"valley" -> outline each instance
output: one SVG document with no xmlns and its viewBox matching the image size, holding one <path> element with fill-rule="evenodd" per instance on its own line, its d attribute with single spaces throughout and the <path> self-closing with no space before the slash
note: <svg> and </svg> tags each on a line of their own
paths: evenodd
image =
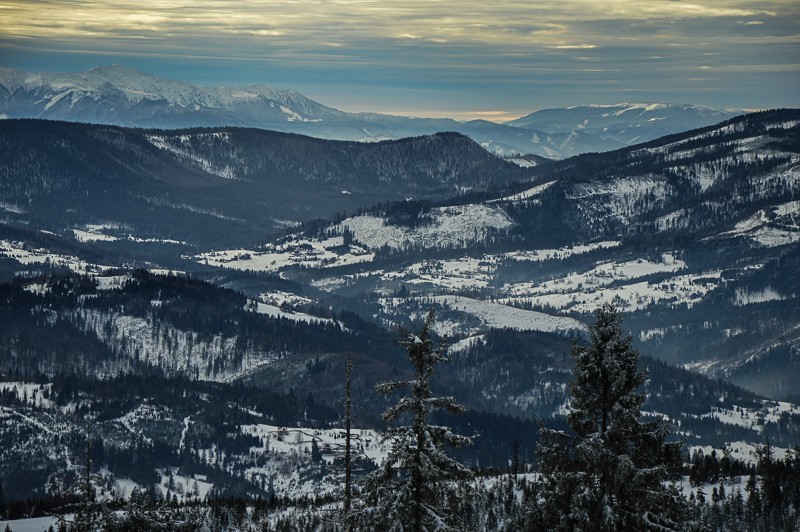
<svg viewBox="0 0 800 532">
<path fill-rule="evenodd" d="M 392 403 L 374 391 L 376 383 L 411 376 L 398 330 L 412 331 L 435 308 L 432 335 L 447 339 L 449 363 L 440 365 L 431 383 L 436 394 L 455 398 L 466 410 L 460 417 L 436 413 L 435 422 L 478 437 L 453 455 L 487 477 L 475 485 L 492 484 L 513 460 L 535 484 L 541 426 L 561 432 L 572 409 L 573 345 L 586 341 L 598 307 L 615 307 L 648 375 L 642 387 L 644 420 L 663 419 L 689 452 L 727 452 L 746 468 L 760 467 L 765 441 L 778 460 L 790 460 L 800 439 L 800 304 L 800 183 L 797 109 L 750 114 L 618 150 L 520 166 L 493 155 L 467 137 L 454 133 L 362 144 L 242 128 L 147 130 L 35 120 L 0 121 L 0 143 L 11 156 L 0 159 L 0 320 L 0 439 L 0 486 L 37 501 L 75 501 L 87 440 L 91 443 L 98 500 L 159 498 L 185 503 L 208 497 L 264 500 L 274 521 L 319 515 L 342 498 L 345 377 L 349 360 L 353 365 L 352 399 L 359 477 L 382 466 L 392 447 L 381 413 Z"/>
</svg>

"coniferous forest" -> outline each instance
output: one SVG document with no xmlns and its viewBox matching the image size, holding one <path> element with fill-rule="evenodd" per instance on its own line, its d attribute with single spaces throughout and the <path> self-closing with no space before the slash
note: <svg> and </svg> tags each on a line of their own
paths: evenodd
<svg viewBox="0 0 800 532">
<path fill-rule="evenodd" d="M 463 134 L 443 133 L 362 143 L 227 126 L 169 130 L 34 120 L 0 120 L 0 521 L 10 529 L 97 530 L 519 531 L 527 530 L 800 530 L 800 224 L 800 112 L 793 108 L 745 114 L 604 153 L 587 153 L 561 160 L 489 151 Z M 632 111 L 673 113 L 672 106 L 632 106 L 581 112 L 610 121 Z"/>
<path fill-rule="evenodd" d="M 322 404 L 293 388 L 285 395 L 250 386 L 189 380 L 160 374 L 134 374 L 103 380 L 61 374 L 49 379 L 41 373 L 22 394 L 5 388 L 0 394 L 7 422 L 13 422 L 8 406 L 18 408 L 18 417 L 45 403 L 61 408 L 73 425 L 69 428 L 40 425 L 40 449 L 30 449 L 29 458 L 43 464 L 38 473 L 32 461 L 16 471 L 4 465 L 0 513 L 9 520 L 38 515 L 55 515 L 54 530 L 708 530 L 794 530 L 800 525 L 800 448 L 790 449 L 780 458 L 768 438 L 755 447 L 756 462 L 738 460 L 727 446 L 721 453 L 688 452 L 686 437 L 664 420 L 642 413 L 648 372 L 641 368 L 641 356 L 623 332 L 621 314 L 610 304 L 597 309 L 586 341 L 572 344 L 566 425 L 535 424 L 496 415 L 470 415 L 454 398 L 434 394 L 433 378 L 451 363 L 445 341 L 434 334 L 435 312 L 431 310 L 419 329 L 400 331 L 398 343 L 408 366 L 403 378 L 376 384 L 374 401 L 387 396 L 381 419 L 387 425 L 376 438 L 386 439 L 385 457 L 379 464 L 358 453 L 374 443 L 349 426 L 360 402 L 351 403 L 351 365 L 342 377 L 347 403 Z M 265 443 L 256 435 L 239 430 L 266 418 L 276 426 L 332 427 L 353 453 L 336 453 L 314 437 L 301 456 L 281 457 L 256 452 Z M 275 478 L 259 481 L 247 471 L 273 459 L 286 472 L 295 468 L 305 482 L 323 481 L 331 487 L 290 495 L 274 488 Z M 143 424 L 139 439 L 128 446 L 114 437 L 109 422 L 136 406 L 151 411 L 133 422 Z M 64 447 L 78 467 L 55 476 L 45 466 L 47 444 Z M 498 435 L 515 436 L 509 447 L 484 450 L 482 456 L 504 459 L 483 461 L 464 451 Z M 131 479 L 134 488 L 124 495 L 109 489 L 115 477 Z M 169 419 L 183 413 L 195 413 L 184 418 L 182 434 L 171 434 Z M 6 454 L 23 435 L 3 431 Z M 14 495 L 27 484 L 28 498 Z M 344 490 L 345 471 L 355 473 Z M 523 451 L 527 442 L 536 442 L 530 454 Z M 46 494 L 35 488 L 43 483 L 48 485 Z M 202 494 L 200 484 L 214 487 Z M 471 423 L 456 423 L 464 415 Z"/>
</svg>

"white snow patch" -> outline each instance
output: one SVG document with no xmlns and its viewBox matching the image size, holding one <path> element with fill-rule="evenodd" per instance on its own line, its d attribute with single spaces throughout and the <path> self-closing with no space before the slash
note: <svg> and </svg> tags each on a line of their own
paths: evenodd
<svg viewBox="0 0 800 532">
<path fill-rule="evenodd" d="M 17 214 L 24 214 L 26 211 L 17 205 L 6 202 L 0 201 L 0 209 Z"/>
<path fill-rule="evenodd" d="M 352 232 L 356 240 L 373 250 L 386 246 L 393 249 L 403 249 L 412 246 L 434 247 L 463 246 L 473 242 L 484 240 L 490 232 L 506 230 L 512 225 L 512 221 L 504 211 L 498 207 L 480 204 L 437 208 L 430 210 L 430 222 L 415 228 L 387 225 L 384 219 L 373 215 L 363 215 L 349 218 L 331 229 L 340 233 L 347 229 Z"/>
<path fill-rule="evenodd" d="M 372 261 L 375 254 L 360 245 L 351 245 L 343 252 L 344 239 L 340 235 L 322 240 L 301 238 L 295 235 L 278 243 L 268 244 L 257 250 L 236 249 L 209 252 L 193 257 L 197 261 L 210 265 L 241 270 L 270 271 L 274 272 L 289 266 L 298 266 L 310 268 L 327 268 Z"/>
<path fill-rule="evenodd" d="M 518 202 L 534 198 L 558 182 L 555 180 L 550 182 L 535 186 L 527 190 L 502 198 L 492 200 L 486 203 L 516 202 Z"/>
<path fill-rule="evenodd" d="M 760 210 L 751 216 L 737 223 L 732 230 L 720 234 L 719 237 L 734 237 L 741 236 L 752 240 L 765 247 L 776 247 L 800 242 L 800 200 L 781 204 L 765 209 Z"/>
<path fill-rule="evenodd" d="M 489 302 L 462 296 L 451 296 L 434 296 L 429 299 L 435 302 L 441 304 L 452 310 L 460 311 L 479 318 L 484 326 L 495 328 L 509 328 L 523 331 L 527 330 L 547 332 L 565 332 L 573 330 L 581 330 L 585 328 L 584 324 L 572 318 L 556 316 L 534 311 L 530 311 L 512 307 L 498 303 Z M 444 322 L 439 322 L 435 325 L 438 334 L 452 335 L 455 331 Z"/>
<path fill-rule="evenodd" d="M 736 288 L 734 303 L 737 306 L 741 306 L 785 299 L 786 298 L 769 286 L 759 291 L 752 291 L 747 288 Z"/>
<path fill-rule="evenodd" d="M 0 256 L 5 256 L 15 260 L 25 265 L 49 265 L 53 267 L 64 267 L 81 274 L 88 275 L 95 275 L 111 268 L 112 267 L 88 263 L 72 255 L 57 254 L 41 248 L 34 248 L 24 242 L 3 240 L 0 240 Z"/>
<path fill-rule="evenodd" d="M 654 283 L 643 281 L 606 288 L 602 286 L 611 283 L 610 279 L 581 276 L 570 276 L 538 285 L 534 283 L 520 283 L 506 287 L 507 291 L 516 295 L 498 300 L 503 303 L 531 304 L 559 310 L 567 310 L 585 313 L 591 313 L 599 306 L 606 303 L 615 304 L 624 312 L 642 309 L 652 304 L 657 303 L 673 306 L 684 304 L 691 306 L 702 300 L 705 295 L 718 286 L 721 281 L 721 270 L 672 277 L 660 282 Z"/>
<path fill-rule="evenodd" d="M 45 398 L 44 394 L 49 392 L 52 386 L 52 383 L 39 384 L 35 383 L 17 382 L 0 382 L 0 392 L 5 393 L 15 393 L 17 400 L 22 401 L 28 405 L 40 408 L 52 408 L 55 404 L 50 400 Z"/>
<path fill-rule="evenodd" d="M 282 310 L 280 307 L 250 300 L 248 300 L 245 309 L 277 319 L 284 318 L 292 321 L 308 323 L 330 323 L 332 324 L 337 323 L 330 319 L 322 318 L 304 313 L 287 310 Z"/>
</svg>

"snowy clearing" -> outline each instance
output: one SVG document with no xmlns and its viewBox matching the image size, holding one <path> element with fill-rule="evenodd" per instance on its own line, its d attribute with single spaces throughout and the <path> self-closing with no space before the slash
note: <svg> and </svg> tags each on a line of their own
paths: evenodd
<svg viewBox="0 0 800 532">
<path fill-rule="evenodd" d="M 391 225 L 387 225 L 384 219 L 371 215 L 365 215 L 349 218 L 330 229 L 341 234 L 346 230 L 352 232 L 355 240 L 374 250 L 385 246 L 394 249 L 404 249 L 414 246 L 438 248 L 453 246 L 464 246 L 470 243 L 483 241 L 492 232 L 508 229 L 513 223 L 504 211 L 498 207 L 478 204 L 431 209 L 429 223 L 413 228 Z"/>
<path fill-rule="evenodd" d="M 236 249 L 207 252 L 192 258 L 204 264 L 233 269 L 275 272 L 285 267 L 292 266 L 311 268 L 327 268 L 373 261 L 374 255 L 362 246 L 351 245 L 344 251 L 344 237 L 338 236 L 321 240 L 290 237 L 279 243 L 265 245 L 262 249 L 256 250 Z"/>
<path fill-rule="evenodd" d="M 523 331 L 564 332 L 575 330 L 582 330 L 586 327 L 580 322 L 572 318 L 554 316 L 540 312 L 524 310 L 497 303 L 460 296 L 433 296 L 431 300 L 444 306 L 451 310 L 459 311 L 477 317 L 485 327 L 514 329 Z M 437 333 L 451 335 L 456 332 L 456 327 L 443 321 L 436 324 Z"/>
</svg>

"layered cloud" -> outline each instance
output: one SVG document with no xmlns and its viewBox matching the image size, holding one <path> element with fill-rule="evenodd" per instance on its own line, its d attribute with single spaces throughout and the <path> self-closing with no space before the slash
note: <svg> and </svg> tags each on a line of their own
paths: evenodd
<svg viewBox="0 0 800 532">
<path fill-rule="evenodd" d="M 490 2 L 470 0 L 380 1 L 376 0 L 302 1 L 297 0 L 189 1 L 141 0 L 135 3 L 67 0 L 8 0 L 0 6 L 0 63 L 23 67 L 47 54 L 72 55 L 65 63 L 87 66 L 105 56 L 122 63 L 133 57 L 139 67 L 163 73 L 181 63 L 190 81 L 219 81 L 200 69 L 215 69 L 232 82 L 264 81 L 313 91 L 324 99 L 323 83 L 331 87 L 332 103 L 356 109 L 360 101 L 346 102 L 347 87 L 369 87 L 360 100 L 373 106 L 382 98 L 374 89 L 385 86 L 384 107 L 402 105 L 461 88 L 465 98 L 459 106 L 478 110 L 490 84 L 504 99 L 484 103 L 484 108 L 524 112 L 546 104 L 542 92 L 557 93 L 551 105 L 615 100 L 630 92 L 648 99 L 685 99 L 698 94 L 720 91 L 719 105 L 763 106 L 791 104 L 800 76 L 800 7 L 795 0 L 766 2 L 725 1 L 591 0 Z M 742 90 L 733 94 L 732 76 L 742 76 Z M 441 100 L 444 105 L 455 104 L 450 96 Z"/>
</svg>

